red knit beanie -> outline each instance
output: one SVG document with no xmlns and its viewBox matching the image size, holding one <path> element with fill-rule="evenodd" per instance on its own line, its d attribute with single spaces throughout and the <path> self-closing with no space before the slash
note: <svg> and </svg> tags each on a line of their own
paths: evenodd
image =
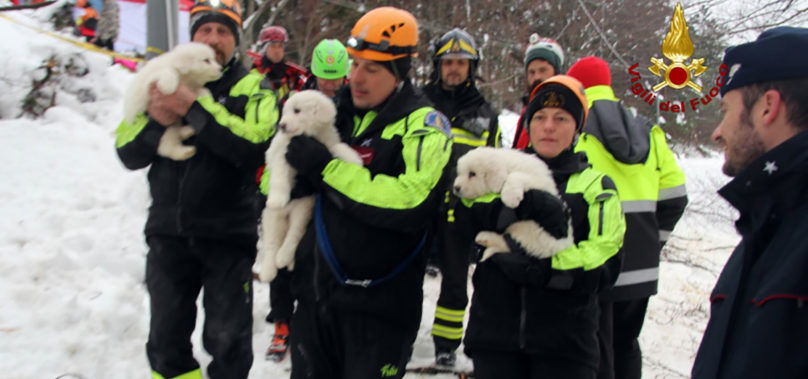
<svg viewBox="0 0 808 379">
<path fill-rule="evenodd" d="M 604 85 L 611 86 L 611 75 L 608 63 L 600 58 L 593 56 L 589 56 L 580 59 L 571 66 L 566 74 L 577 79 L 587 88 L 598 85 Z"/>
</svg>

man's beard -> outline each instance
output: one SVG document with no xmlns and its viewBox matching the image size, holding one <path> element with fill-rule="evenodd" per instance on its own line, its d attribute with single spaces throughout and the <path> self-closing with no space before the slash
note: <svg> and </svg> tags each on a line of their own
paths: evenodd
<svg viewBox="0 0 808 379">
<path fill-rule="evenodd" d="M 442 85 L 444 89 L 449 90 L 454 90 L 460 87 L 466 81 L 458 81 L 459 75 L 453 75 L 449 77 L 452 79 L 452 83 L 446 80 L 442 80 Z"/>
<path fill-rule="evenodd" d="M 744 111 L 741 115 L 741 124 L 738 130 L 739 136 L 733 146 L 726 147 L 731 154 L 726 154 L 726 159 L 722 169 L 725 174 L 731 177 L 735 177 L 742 171 L 752 162 L 760 157 L 766 152 L 765 147 L 758 133 L 755 129 L 749 117 L 748 112 Z"/>
</svg>

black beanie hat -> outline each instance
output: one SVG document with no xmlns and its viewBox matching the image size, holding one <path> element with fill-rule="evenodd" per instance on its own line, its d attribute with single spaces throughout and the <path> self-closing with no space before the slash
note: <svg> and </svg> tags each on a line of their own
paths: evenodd
<svg viewBox="0 0 808 379">
<path fill-rule="evenodd" d="M 389 61 L 375 61 L 387 69 L 399 80 L 407 78 L 409 71 L 411 67 L 411 59 L 409 56 Z"/>
<path fill-rule="evenodd" d="M 571 89 L 564 85 L 559 83 L 544 83 L 534 95 L 526 108 L 523 122 L 529 133 L 529 124 L 534 114 L 542 108 L 551 107 L 561 108 L 569 112 L 576 122 L 576 131 L 580 133 L 583 127 L 583 123 L 585 122 L 584 107 L 579 98 Z"/>
<path fill-rule="evenodd" d="M 190 37 L 192 40 L 196 31 L 204 24 L 210 22 L 217 22 L 227 26 L 231 31 L 235 38 L 236 46 L 238 46 L 240 42 L 240 26 L 231 18 L 221 13 L 212 11 L 203 11 L 205 12 L 200 12 L 190 19 Z"/>
</svg>

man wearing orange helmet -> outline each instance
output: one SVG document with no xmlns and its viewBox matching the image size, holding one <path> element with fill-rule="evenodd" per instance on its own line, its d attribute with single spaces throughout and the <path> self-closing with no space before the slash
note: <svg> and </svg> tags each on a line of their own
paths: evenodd
<svg viewBox="0 0 808 379">
<path fill-rule="evenodd" d="M 380 7 L 367 12 L 354 24 L 346 49 L 353 59 L 348 87 L 337 93 L 337 126 L 344 142 L 353 146 L 363 158 L 363 165 L 349 164 L 333 157 L 323 145 L 310 137 L 298 136 L 291 140 L 285 158 L 318 193 L 313 221 L 316 239 L 311 267 L 296 266 L 297 275 L 308 275 L 313 287 L 298 305 L 291 322 L 292 378 L 402 378 L 420 325 L 423 297 L 422 287 L 426 261 L 424 249 L 441 196 L 439 184 L 451 153 L 450 122 L 430 105 L 428 100 L 415 90 L 408 76 L 412 58 L 416 53 L 418 30 L 416 19 L 407 11 L 391 7 Z"/>
<path fill-rule="evenodd" d="M 525 151 L 536 155 L 546 163 L 551 170 L 561 198 L 540 190 L 528 191 L 516 209 L 505 208 L 499 198 L 484 197 L 476 199 L 468 210 L 480 229 L 502 232 L 510 223 L 501 220 L 532 219 L 558 238 L 573 234 L 574 244 L 549 258 L 539 259 L 526 253 L 519 244 L 506 234 L 511 253 L 497 254 L 478 264 L 473 275 L 474 290 L 465 340 L 465 351 L 473 360 L 476 379 L 524 378 L 546 378 L 595 379 L 598 366 L 598 291 L 612 285 L 617 277 L 620 265 L 618 252 L 623 240 L 625 222 L 615 186 L 609 177 L 589 167 L 585 154 L 574 152 L 574 143 L 586 122 L 588 111 L 583 85 L 572 77 L 561 75 L 549 78 L 534 89 L 525 112 L 524 126 L 528 131 L 531 144 Z"/>
<path fill-rule="evenodd" d="M 121 161 L 129 170 L 150 167 L 148 175 L 152 200 L 145 228 L 146 241 L 149 249 L 146 259 L 146 284 L 150 297 L 150 330 L 146 348 L 153 378 L 199 379 L 203 377 L 199 364 L 194 358 L 190 339 L 196 323 L 196 300 L 202 288 L 205 315 L 202 343 L 213 359 L 206 370 L 210 379 L 247 378 L 252 362 L 252 267 L 256 254 L 258 209 L 256 199 L 255 172 L 262 163 L 279 115 L 273 91 L 262 88 L 263 75 L 254 70 L 248 72 L 235 56 L 241 27 L 241 10 L 237 0 L 197 0 L 190 11 L 191 40 L 209 45 L 216 52 L 216 59 L 223 67 L 221 79 L 205 84 L 211 95 L 200 96 L 181 84 L 174 94 L 165 95 L 152 85 L 148 111 L 137 116 L 135 122 L 122 121 L 116 132 L 116 148 Z M 195 133 L 183 142 L 196 147 L 195 155 L 186 160 L 176 161 L 157 155 L 157 147 L 167 127 L 180 122 L 191 126 Z"/>
</svg>

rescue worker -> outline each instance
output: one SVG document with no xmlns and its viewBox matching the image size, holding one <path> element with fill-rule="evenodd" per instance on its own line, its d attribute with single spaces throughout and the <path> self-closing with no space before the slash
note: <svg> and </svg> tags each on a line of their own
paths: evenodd
<svg viewBox="0 0 808 379">
<path fill-rule="evenodd" d="M 272 25 L 265 28 L 261 31 L 259 38 L 264 48 L 264 52 L 260 59 L 255 61 L 255 66 L 259 72 L 265 74 L 271 88 L 276 92 L 276 96 L 279 100 L 281 109 L 286 100 L 293 92 L 300 91 L 305 81 L 306 69 L 286 60 L 286 54 L 285 50 L 289 39 L 286 29 L 281 26 Z"/>
<path fill-rule="evenodd" d="M 317 44 L 312 53 L 310 69 L 311 74 L 303 85 L 303 89 L 313 89 L 318 90 L 330 98 L 335 98 L 337 91 L 347 84 L 346 76 L 349 68 L 348 55 L 344 45 L 336 39 L 324 39 Z"/>
<path fill-rule="evenodd" d="M 423 89 L 436 108 L 451 120 L 453 141 L 452 156 L 449 167 L 454 169 L 458 157 L 478 146 L 500 146 L 499 139 L 498 114 L 476 88 L 474 76 L 481 57 L 474 39 L 464 30 L 456 28 L 444 34 L 432 47 L 433 70 L 431 80 Z M 454 366 L 456 358 L 455 351 L 461 343 L 463 332 L 463 321 L 468 300 L 467 290 L 468 274 L 473 236 L 463 232 L 469 229 L 466 225 L 458 225 L 468 220 L 459 220 L 454 217 L 454 208 L 458 200 L 450 191 L 451 180 L 447 180 L 445 191 L 447 201 L 437 223 L 439 230 L 435 240 L 439 267 L 442 274 L 440 294 L 437 304 L 432 331 L 435 348 L 436 363 L 440 366 Z M 451 173 L 446 177 L 453 178 L 455 174 Z"/>
<path fill-rule="evenodd" d="M 295 308 L 295 300 L 305 291 L 295 287 L 305 287 L 307 283 L 303 283 L 286 269 L 282 269 L 274 280 L 270 282 L 270 301 L 271 311 L 268 315 L 266 320 L 275 324 L 275 330 L 271 343 L 266 352 L 265 357 L 269 360 L 279 362 L 285 359 L 289 344 L 289 321 Z M 319 90 L 328 96 L 334 99 L 337 90 L 341 88 L 346 81 L 345 77 L 348 69 L 348 56 L 344 45 L 335 39 L 327 39 L 320 42 L 313 51 L 311 66 L 312 75 L 306 82 L 303 89 L 312 89 Z M 262 178 L 261 189 L 264 196 L 268 189 L 269 171 L 262 171 Z M 307 236 L 301 243 L 304 247 L 297 250 L 304 254 L 308 254 L 310 249 L 305 246 L 311 246 L 309 242 L 311 236 Z M 301 256 L 295 259 L 303 259 Z"/>
<path fill-rule="evenodd" d="M 116 0 L 104 0 L 102 6 L 102 10 L 100 18 L 97 25 L 97 32 L 95 36 L 90 42 L 94 43 L 97 46 L 114 52 L 114 44 L 117 39 L 119 32 L 119 20 L 120 14 L 119 7 Z"/>
<path fill-rule="evenodd" d="M 512 252 L 494 255 L 486 261 L 478 263 L 473 276 L 474 289 L 468 327 L 464 341 L 466 353 L 473 359 L 475 378 L 595 378 L 599 364 L 597 332 L 598 324 L 598 292 L 614 283 L 619 271 L 619 250 L 623 240 L 625 223 L 615 185 L 609 177 L 589 167 L 585 154 L 573 152 L 575 138 L 585 124 L 587 116 L 587 101 L 580 82 L 568 76 L 550 77 L 535 88 L 525 113 L 526 127 L 530 132 L 531 147 L 524 151 L 537 155 L 551 170 L 561 198 L 540 190 L 529 190 L 516 209 L 505 208 L 497 195 L 487 195 L 474 201 L 468 211 L 480 230 L 495 230 L 501 233 L 511 223 L 501 221 L 524 219 L 526 215 L 559 239 L 573 232 L 574 245 L 549 258 L 539 259 L 526 254 L 519 244 L 506 236 Z"/>
<path fill-rule="evenodd" d="M 260 59 L 255 62 L 255 68 L 266 76 L 266 85 L 273 91 L 278 102 L 279 111 L 281 111 L 284 103 L 292 93 L 301 90 L 304 83 L 305 70 L 299 66 L 287 61 L 285 57 L 285 49 L 289 39 L 286 29 L 281 26 L 272 25 L 265 28 L 261 31 L 259 38 L 264 50 Z M 275 330 L 270 344 L 265 354 L 266 360 L 279 361 L 284 359 L 288 348 L 289 330 L 289 321 L 294 310 L 294 301 L 290 291 L 291 274 L 285 268 L 280 270 L 275 279 L 269 283 L 270 310 L 265 319 L 268 323 L 273 323 Z M 258 174 L 259 178 L 264 169 L 260 169 Z M 261 195 L 262 204 L 266 201 Z"/>
<path fill-rule="evenodd" d="M 529 95 L 536 86 L 545 80 L 552 76 L 562 74 L 562 69 L 564 62 L 564 54 L 562 48 L 555 40 L 545 37 L 541 37 L 534 32 L 529 38 L 529 42 L 524 54 L 525 79 L 526 93 L 522 99 L 523 103 L 526 107 L 530 99 Z M 523 149 L 527 147 L 530 141 L 523 119 L 525 108 L 523 107 L 512 142 L 513 147 L 519 149 Z"/>
<path fill-rule="evenodd" d="M 153 84 L 147 113 L 141 113 L 131 125 L 123 120 L 116 130 L 116 146 L 119 157 L 126 167 L 133 170 L 149 167 L 148 175 L 152 200 L 145 228 L 145 236 L 149 249 L 146 259 L 146 284 L 150 297 L 150 328 L 146 350 L 153 378 L 201 379 L 203 375 L 198 362 L 194 359 L 191 338 L 196 322 L 198 294 L 204 288 L 202 301 L 205 314 L 201 343 L 212 358 L 207 368 L 207 377 L 214 379 L 247 378 L 253 361 L 252 344 L 252 268 L 256 255 L 258 209 L 255 200 L 257 189 L 254 174 L 263 161 L 278 118 L 277 102 L 272 91 L 261 87 L 264 76 L 256 70 L 248 71 L 236 57 L 242 23 L 240 3 L 234 0 L 197 0 L 190 10 L 190 27 L 191 41 L 208 44 L 216 52 L 216 59 L 223 67 L 221 79 L 205 84 L 211 94 L 197 97 L 195 92 L 181 84 L 173 94 L 165 95 Z M 196 146 L 196 154 L 186 161 L 176 161 L 157 155 L 157 147 L 166 127 L 181 121 L 194 129 L 195 135 L 184 142 Z"/>
<path fill-rule="evenodd" d="M 424 246 L 442 196 L 439 185 L 451 153 L 450 123 L 413 87 L 408 75 L 418 42 L 418 22 L 408 11 L 392 7 L 378 7 L 365 14 L 355 23 L 346 47 L 353 60 L 349 85 L 337 95 L 337 127 L 344 141 L 355 148 L 363 158 L 364 165 L 349 164 L 333 157 L 323 145 L 310 137 L 296 136 L 290 142 L 286 156 L 289 163 L 318 193 L 313 221 L 316 237 L 313 267 L 306 271 L 313 286 L 308 300 L 300 301 L 291 321 L 292 378 L 402 378 L 420 325 L 422 310 L 425 261 Z"/>
<path fill-rule="evenodd" d="M 590 107 L 589 117 L 575 149 L 585 152 L 592 167 L 610 176 L 616 184 L 626 219 L 626 233 L 622 250 L 623 262 L 621 271 L 614 288 L 601 294 L 601 322 L 599 334 L 602 346 L 599 379 L 640 378 L 642 373 L 642 358 L 639 339 L 650 296 L 657 292 L 661 250 L 684 211 L 688 202 L 684 175 L 666 141 L 666 134 L 659 126 L 640 116 L 635 116 L 618 101 L 611 87 L 611 73 L 607 62 L 594 56 L 581 59 L 570 67 L 568 74 L 583 83 Z"/>
<path fill-rule="evenodd" d="M 78 34 L 84 37 L 87 42 L 91 42 L 96 36 L 96 31 L 99 20 L 99 16 L 97 11 L 88 0 L 77 0 L 76 7 L 84 9 L 84 11 L 77 22 L 77 30 Z"/>
</svg>

